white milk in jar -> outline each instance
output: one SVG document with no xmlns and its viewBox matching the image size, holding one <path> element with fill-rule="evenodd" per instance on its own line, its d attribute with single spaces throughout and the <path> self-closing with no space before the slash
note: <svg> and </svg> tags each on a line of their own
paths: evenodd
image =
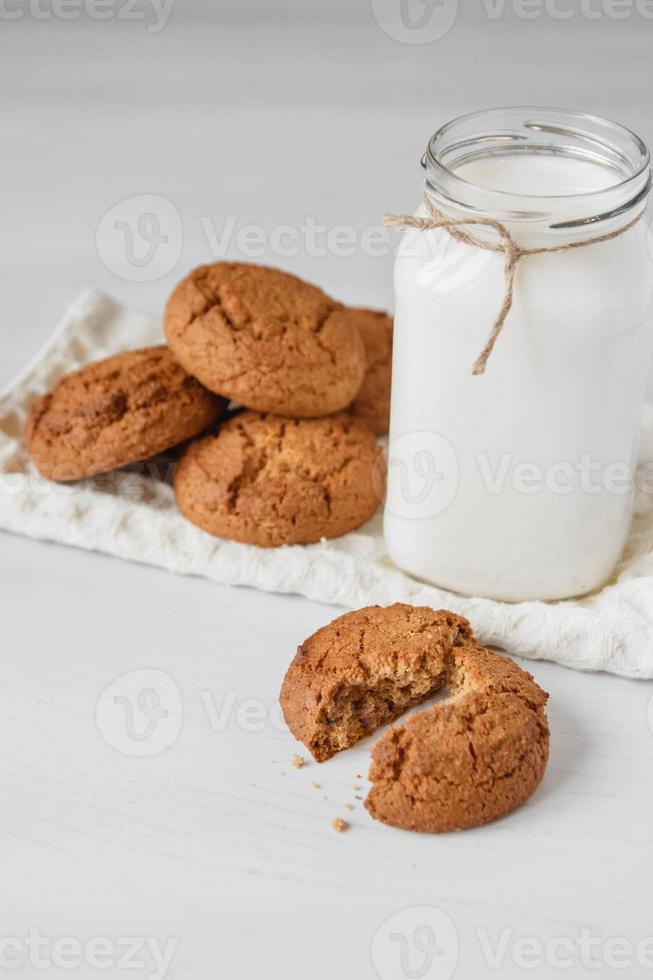
<svg viewBox="0 0 653 980">
<path fill-rule="evenodd" d="M 385 517 L 386 548 L 395 563 L 417 577 L 458 592 L 507 600 L 556 599 L 587 593 L 608 580 L 621 554 L 632 515 L 635 465 L 652 330 L 653 264 L 647 238 L 646 204 L 650 181 L 649 154 L 635 134 L 603 119 L 559 110 L 507 109 L 474 114 L 448 124 L 431 139 L 425 159 L 427 200 L 447 219 L 491 218 L 500 222 L 521 247 L 538 249 L 574 245 L 563 251 L 522 256 L 516 266 L 512 305 L 481 375 L 471 373 L 506 296 L 506 254 L 464 242 L 444 228 L 406 231 L 395 264 L 395 325 L 388 489 Z M 479 225 L 465 228 L 485 243 L 501 244 L 495 230 Z M 614 232 L 616 236 L 599 243 L 588 241 Z"/>
</svg>

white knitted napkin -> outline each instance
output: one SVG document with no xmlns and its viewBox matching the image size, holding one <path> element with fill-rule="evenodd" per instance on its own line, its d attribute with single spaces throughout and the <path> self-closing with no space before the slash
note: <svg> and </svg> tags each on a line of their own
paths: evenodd
<svg viewBox="0 0 653 980">
<path fill-rule="evenodd" d="M 188 523 L 177 511 L 170 486 L 144 473 L 125 471 L 66 487 L 41 479 L 29 461 L 22 440 L 24 420 L 31 401 L 68 372 L 88 362 L 128 349 L 162 341 L 159 319 L 124 308 L 95 291 L 87 291 L 70 307 L 49 343 L 13 383 L 0 394 L 0 528 L 158 566 L 180 573 L 198 574 L 225 584 L 251 586 L 262 590 L 300 594 L 319 601 L 351 608 L 402 601 L 448 608 L 469 617 L 481 642 L 527 658 L 553 660 L 576 669 L 600 669 L 631 677 L 653 678 L 653 495 L 640 494 L 637 513 L 624 556 L 610 584 L 597 593 L 575 601 L 505 603 L 456 595 L 416 581 L 395 567 L 384 553 L 380 515 L 355 533 L 313 545 L 263 549 L 213 538 Z M 653 458 L 653 411 L 647 411 L 643 444 L 647 458 Z"/>
</svg>

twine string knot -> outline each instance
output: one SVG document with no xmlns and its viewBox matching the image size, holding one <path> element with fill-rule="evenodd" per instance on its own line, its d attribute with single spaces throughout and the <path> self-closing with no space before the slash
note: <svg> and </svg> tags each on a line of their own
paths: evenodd
<svg viewBox="0 0 653 980">
<path fill-rule="evenodd" d="M 515 241 L 506 225 L 493 218 L 469 218 L 451 219 L 436 208 L 425 193 L 424 199 L 428 217 L 393 213 L 383 215 L 385 227 L 412 228 L 425 231 L 440 228 L 444 229 L 455 239 L 469 245 L 504 254 L 505 293 L 501 307 L 495 319 L 485 344 L 474 364 L 472 374 L 476 376 L 484 374 L 489 359 L 513 304 L 516 270 L 521 259 L 530 255 L 562 252 L 603 242 L 619 237 L 635 225 L 644 214 L 644 210 L 622 227 L 602 235 L 553 246 L 526 248 Z M 497 234 L 499 241 L 488 241 L 480 238 L 469 230 L 469 226 L 483 226 L 493 229 Z"/>
</svg>

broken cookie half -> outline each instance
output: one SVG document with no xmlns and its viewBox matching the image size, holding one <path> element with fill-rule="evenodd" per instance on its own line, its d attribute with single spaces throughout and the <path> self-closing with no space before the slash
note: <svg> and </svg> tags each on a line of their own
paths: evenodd
<svg viewBox="0 0 653 980">
<path fill-rule="evenodd" d="M 279 699 L 290 731 L 305 744 L 316 760 L 322 762 L 442 691 L 450 696 L 385 733 L 373 749 L 369 777 L 373 785 L 364 804 L 372 816 L 388 824 L 417 831 L 438 832 L 468 828 L 488 822 L 519 806 L 532 794 L 542 778 L 548 757 L 549 731 L 544 709 L 548 696 L 515 662 L 476 645 L 469 622 L 456 614 L 403 604 L 370 607 L 346 614 L 305 640 L 286 673 Z"/>
</svg>

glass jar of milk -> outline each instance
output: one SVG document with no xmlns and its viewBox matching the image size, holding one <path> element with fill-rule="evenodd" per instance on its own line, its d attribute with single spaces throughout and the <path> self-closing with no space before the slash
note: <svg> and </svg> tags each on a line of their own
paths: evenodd
<svg viewBox="0 0 653 980">
<path fill-rule="evenodd" d="M 653 266 L 646 215 L 632 223 L 646 208 L 651 178 L 648 151 L 637 135 L 607 120 L 569 111 L 516 108 L 481 112 L 452 121 L 431 138 L 424 158 L 426 202 L 448 219 L 495 219 L 524 250 L 573 245 L 562 251 L 524 255 L 516 265 L 512 306 L 482 374 L 471 373 L 506 296 L 506 254 L 470 244 L 443 228 L 406 231 L 395 264 L 395 330 L 385 534 L 387 550 L 396 564 L 416 576 L 453 591 L 505 600 L 558 599 L 587 593 L 608 581 L 623 548 L 632 516 L 636 457 L 652 335 Z M 501 243 L 493 228 L 478 224 L 465 228 L 486 243 Z M 590 240 L 621 232 L 598 244 Z"/>
</svg>

